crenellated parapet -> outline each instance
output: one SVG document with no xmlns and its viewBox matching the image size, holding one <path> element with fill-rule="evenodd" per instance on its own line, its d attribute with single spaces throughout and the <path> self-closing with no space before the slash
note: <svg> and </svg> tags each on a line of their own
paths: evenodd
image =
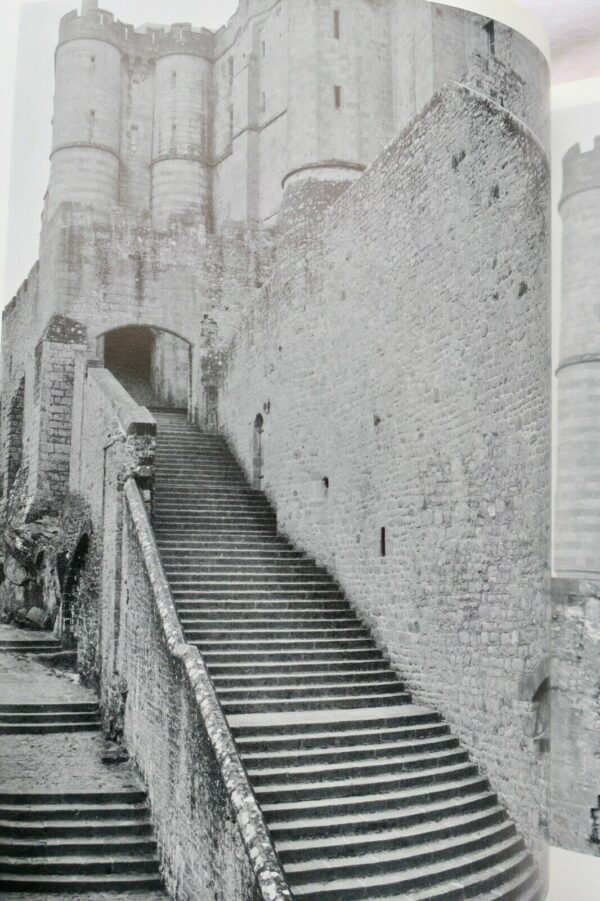
<svg viewBox="0 0 600 901">
<path fill-rule="evenodd" d="M 569 149 L 563 159 L 563 189 L 560 203 L 562 207 L 566 200 L 578 192 L 591 190 L 600 189 L 600 136 L 596 136 L 592 150 L 582 153 L 580 143 L 576 144 Z"/>
</svg>

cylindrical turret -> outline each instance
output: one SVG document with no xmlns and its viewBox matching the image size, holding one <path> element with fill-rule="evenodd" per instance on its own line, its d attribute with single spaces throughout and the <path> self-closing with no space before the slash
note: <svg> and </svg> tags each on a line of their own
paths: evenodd
<svg viewBox="0 0 600 901">
<path fill-rule="evenodd" d="M 152 205 L 153 221 L 156 228 L 163 229 L 167 227 L 170 219 L 206 228 L 210 213 L 211 186 L 210 151 L 210 96 L 212 65 L 210 61 L 195 53 L 182 40 L 180 50 L 175 43 L 156 63 L 153 152 L 152 171 Z M 186 38 L 183 30 L 180 38 Z"/>
<path fill-rule="evenodd" d="M 591 577 L 600 575 L 600 309 L 600 136 L 591 152 L 582 153 L 578 144 L 570 149 L 563 159 L 563 192 L 560 204 L 563 232 L 560 361 L 557 374 L 558 388 L 558 444 L 555 516 L 554 567 L 558 575 Z"/>
<path fill-rule="evenodd" d="M 51 169 L 46 212 L 48 217 L 65 201 L 92 205 L 98 215 L 105 213 L 118 203 L 119 171 L 121 67 L 121 52 L 111 39 L 112 16 L 92 11 L 84 17 L 65 17 L 61 31 L 61 42 L 57 49 L 55 63 L 55 88 Z"/>
<path fill-rule="evenodd" d="M 281 213 L 287 218 L 302 214 L 314 192 L 316 207 L 322 207 L 339 195 L 341 186 L 355 180 L 392 136 L 393 113 L 391 92 L 389 88 L 389 38 L 387 26 L 388 14 L 386 4 L 370 4 L 360 0 L 347 0 L 336 9 L 331 5 L 308 0 L 305 4 L 290 5 L 289 20 L 288 143 L 288 169 L 283 178 L 284 196 Z M 295 198 L 303 201 L 300 208 Z"/>
</svg>

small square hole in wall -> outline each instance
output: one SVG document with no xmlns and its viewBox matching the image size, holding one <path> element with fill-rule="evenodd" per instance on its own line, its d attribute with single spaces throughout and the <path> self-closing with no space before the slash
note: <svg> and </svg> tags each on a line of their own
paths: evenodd
<svg viewBox="0 0 600 901">
<path fill-rule="evenodd" d="M 340 109 L 342 104 L 342 90 L 341 86 L 337 85 L 334 88 L 334 105 L 336 109 Z"/>
<path fill-rule="evenodd" d="M 487 38 L 487 49 L 489 55 L 494 56 L 496 51 L 496 45 L 495 24 L 494 20 L 490 20 L 483 28 Z"/>
</svg>

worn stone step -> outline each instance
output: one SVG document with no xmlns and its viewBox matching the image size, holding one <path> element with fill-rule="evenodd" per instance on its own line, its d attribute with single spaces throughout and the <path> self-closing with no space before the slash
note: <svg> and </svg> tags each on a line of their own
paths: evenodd
<svg viewBox="0 0 600 901">
<path fill-rule="evenodd" d="M 318 881 L 314 880 L 314 872 L 311 882 L 299 884 L 292 879 L 291 886 L 295 897 L 307 901 L 344 901 L 390 897 L 397 897 L 409 892 L 411 901 L 417 896 L 412 893 L 418 890 L 439 886 L 447 889 L 438 897 L 451 900 L 477 896 L 478 892 L 495 887 L 507 879 L 515 876 L 530 865 L 529 855 L 522 848 L 522 839 L 512 837 L 494 844 L 487 848 L 459 856 L 455 859 L 444 859 L 408 870 L 398 871 L 393 869 L 366 876 L 359 874 L 338 879 L 327 880 L 327 872 L 318 871 Z M 429 894 L 422 894 L 422 900 L 435 896 Z M 469 883 L 473 889 L 473 895 L 469 891 Z"/>
<path fill-rule="evenodd" d="M 26 876 L 41 875 L 79 875 L 83 880 L 88 875 L 114 875 L 124 873 L 158 873 L 160 860 L 153 854 L 128 854 L 119 852 L 109 855 L 104 853 L 67 856 L 48 856 L 14 857 L 0 856 L 0 874 L 22 874 Z"/>
<path fill-rule="evenodd" d="M 490 792 L 475 792 L 448 797 L 443 797 L 430 803 L 420 803 L 417 796 L 414 805 L 404 805 L 398 809 L 384 807 L 370 811 L 355 807 L 348 813 L 333 812 L 316 818 L 309 814 L 270 824 L 270 832 L 277 844 L 277 849 L 288 847 L 296 849 L 306 847 L 311 854 L 311 843 L 335 844 L 340 837 L 353 838 L 359 843 L 366 837 L 369 842 L 387 830 L 407 830 L 427 836 L 435 834 L 436 830 L 445 828 L 444 824 L 450 819 L 468 819 L 478 815 L 491 815 L 498 810 L 505 816 L 505 811 L 497 805 L 497 796 Z"/>
<path fill-rule="evenodd" d="M 343 598 L 341 592 L 335 588 L 327 586 L 301 587 L 297 585 L 289 586 L 273 586 L 248 588 L 240 585 L 228 588 L 214 585 L 206 585 L 199 588 L 192 586 L 188 588 L 180 587 L 172 589 L 173 598 L 181 600 L 199 600 L 264 600 L 268 599 L 279 600 L 304 599 L 325 600 L 330 598 L 337 599 Z"/>
<path fill-rule="evenodd" d="M 411 695 L 405 692 L 398 691 L 394 694 L 364 694 L 357 691 L 354 696 L 348 695 L 323 694 L 317 698 L 292 698 L 288 700 L 276 699 L 267 699 L 263 700 L 252 698 L 247 700 L 233 699 L 222 699 L 221 703 L 224 711 L 228 714 L 239 714 L 257 712 L 285 712 L 289 710 L 304 711 L 350 709 L 354 709 L 359 702 L 362 707 L 379 707 L 387 704 L 411 703 Z"/>
<path fill-rule="evenodd" d="M 370 633 L 359 623 L 352 619 L 347 626 L 329 628 L 324 624 L 314 623 L 310 629 L 305 621 L 296 627 L 293 622 L 274 625 L 270 629 L 268 623 L 254 624 L 245 620 L 225 622 L 222 627 L 218 624 L 204 623 L 199 627 L 185 625 L 185 634 L 195 641 L 236 641 L 248 639 L 253 642 L 260 641 L 280 641 L 286 639 L 303 642 L 312 641 L 330 641 L 363 640 L 371 642 Z"/>
<path fill-rule="evenodd" d="M 28 791 L 24 792 L 16 791 L 0 791 L 0 805 L 22 806 L 27 808 L 32 805 L 54 807 L 61 804 L 70 809 L 79 804 L 131 804 L 138 805 L 146 802 L 146 793 L 138 789 L 123 789 L 116 791 L 96 791 L 54 792 Z"/>
<path fill-rule="evenodd" d="M 434 752 L 455 749 L 459 747 L 458 739 L 448 733 L 439 736 L 406 740 L 391 740 L 386 743 L 373 742 L 360 745 L 341 746 L 337 743 L 325 748 L 307 748 L 280 750 L 271 749 L 268 753 L 262 752 L 248 752 L 241 745 L 240 753 L 248 769 L 260 769 L 278 766 L 291 768 L 311 763 L 315 765 L 365 761 L 407 755 L 426 754 Z"/>
<path fill-rule="evenodd" d="M 70 821 L 37 819 L 33 821 L 5 820 L 0 813 L 0 835 L 5 839 L 11 838 L 24 840 L 31 839 L 44 842 L 55 837 L 60 844 L 63 840 L 83 838 L 120 837 L 126 839 L 131 836 L 151 836 L 153 832 L 147 808 L 141 816 L 133 819 L 125 817 L 99 820 L 95 817 L 88 819 L 83 818 Z"/>
<path fill-rule="evenodd" d="M 25 721 L 18 723 L 5 723 L 0 721 L 0 734 L 8 735 L 11 734 L 46 734 L 69 733 L 89 731 L 99 731 L 101 728 L 101 720 L 96 720 L 87 722 L 68 721 L 52 723 L 44 722 L 29 722 Z"/>
<path fill-rule="evenodd" d="M 316 698 L 329 696 L 333 694 L 337 696 L 350 696 L 354 697 L 364 694 L 396 694 L 403 691 L 404 685 L 396 678 L 391 678 L 388 672 L 388 681 L 354 680 L 350 682 L 338 682 L 328 683 L 325 679 L 321 682 L 309 685 L 294 683 L 290 685 L 279 685 L 269 684 L 265 682 L 261 685 L 252 684 L 248 685 L 238 684 L 229 688 L 222 685 L 218 680 L 213 680 L 221 701 L 251 697 L 255 699 L 274 699 L 281 698 L 287 700 L 298 698 Z"/>
<path fill-rule="evenodd" d="M 94 713 L 99 714 L 100 707 L 96 701 L 90 702 L 72 702 L 24 703 L 14 703 L 10 704 L 4 703 L 0 704 L 0 714 L 18 712 L 34 714 L 43 713 Z"/>
<path fill-rule="evenodd" d="M 277 731 L 249 732 L 242 727 L 237 727 L 236 741 L 243 756 L 249 751 L 268 753 L 270 760 L 277 752 L 306 753 L 333 753 L 346 751 L 350 753 L 365 746 L 377 745 L 384 753 L 389 745 L 400 741 L 412 744 L 417 741 L 442 736 L 451 738 L 449 728 L 444 722 L 417 717 L 417 721 L 384 727 L 379 724 L 369 727 L 368 723 L 362 727 L 358 724 L 355 730 L 339 729 L 332 731 L 325 730 L 310 733 L 302 732 L 286 732 L 284 728 Z"/>
<path fill-rule="evenodd" d="M 441 716 L 428 708 L 410 704 L 397 706 L 384 711 L 364 710 L 358 707 L 353 711 L 338 711 L 334 717 L 325 713 L 316 713 L 310 716 L 294 714 L 280 716 L 274 719 L 262 716 L 238 717 L 230 719 L 230 726 L 235 737 L 239 737 L 244 741 L 251 737 L 260 736 L 267 739 L 276 734 L 294 737 L 308 738 L 312 736 L 333 735 L 343 733 L 351 734 L 441 723 Z"/>
<path fill-rule="evenodd" d="M 279 688 L 283 691 L 290 690 L 302 690 L 306 689 L 320 691 L 323 686 L 349 686 L 357 683 L 362 684 L 380 685 L 389 683 L 397 686 L 402 684 L 392 669 L 381 667 L 380 669 L 368 671 L 363 670 L 339 672 L 332 672 L 322 671 L 314 673 L 293 672 L 285 675 L 277 674 L 254 673 L 245 675 L 227 676 L 211 674 L 214 685 L 219 689 L 248 689 L 255 690 Z"/>
<path fill-rule="evenodd" d="M 78 801 L 63 803 L 0 804 L 0 821 L 39 822 L 62 821 L 66 824 L 74 824 L 79 820 L 85 821 L 96 820 L 121 820 L 146 819 L 148 815 L 148 809 L 145 803 L 131 803 L 107 800 L 95 803 Z"/>
<path fill-rule="evenodd" d="M 312 779 L 302 782 L 291 784 L 286 782 L 272 783 L 267 786 L 253 786 L 259 803 L 309 801 L 327 799 L 348 799 L 366 794 L 386 794 L 422 786 L 432 787 L 439 784 L 477 776 L 477 768 L 469 761 L 445 766 L 441 766 L 406 774 L 401 772 L 380 773 L 372 776 L 362 776 L 351 779 L 342 779 L 322 782 Z"/>
<path fill-rule="evenodd" d="M 82 857 L 88 854 L 101 855 L 111 858 L 116 855 L 150 855 L 156 857 L 157 845 L 153 838 L 121 835 L 70 838 L 63 835 L 59 838 L 29 839 L 8 839 L 0 829 L 0 857 L 18 858 L 29 857 L 51 858 L 73 856 Z"/>
<path fill-rule="evenodd" d="M 323 571 L 311 564 L 305 559 L 277 559 L 262 561 L 258 559 L 254 562 L 244 558 L 237 560 L 230 557 L 208 558 L 204 555 L 191 555 L 189 559 L 163 560 L 163 568 L 166 574 L 175 576 L 179 574 L 201 577 L 205 575 L 226 578 L 233 576 L 258 576 L 263 575 L 276 577 L 286 573 L 286 578 L 320 578 L 326 575 Z"/>
<path fill-rule="evenodd" d="M 267 651 L 273 653 L 287 653 L 296 651 L 307 652 L 330 649 L 341 651 L 376 649 L 374 642 L 371 638 L 344 638 L 334 637 L 327 639 L 297 639 L 291 638 L 279 640 L 275 639 L 253 640 L 248 638 L 237 640 L 229 638 L 213 639 L 206 637 L 199 638 L 192 635 L 186 635 L 186 640 L 198 646 L 202 652 L 212 653 L 217 652 L 222 653 L 226 651 L 239 652 Z"/>
<path fill-rule="evenodd" d="M 33 892 L 53 894 L 79 894 L 87 892 L 102 892 L 131 891 L 140 892 L 157 891 L 162 888 L 162 882 L 159 875 L 151 873 L 92 874 L 84 876 L 81 872 L 74 874 L 34 874 L 4 873 L 0 872 L 0 892 Z"/>
<path fill-rule="evenodd" d="M 436 749 L 418 754 L 407 753 L 384 757 L 352 761 L 334 760 L 326 763 L 298 761 L 283 768 L 274 762 L 268 767 L 256 767 L 246 757 L 244 760 L 254 785 L 268 786 L 276 783 L 289 784 L 310 779 L 321 783 L 329 780 L 350 779 L 392 774 L 421 770 L 430 770 L 440 767 L 446 767 L 468 762 L 467 752 L 459 748 Z"/>
<path fill-rule="evenodd" d="M 263 655 L 253 655 L 254 659 L 250 662 L 241 660 L 229 662 L 229 657 L 225 654 L 225 661 L 221 662 L 211 659 L 209 664 L 211 676 L 250 675 L 264 676 L 295 673 L 314 674 L 336 670 L 367 672 L 380 669 L 381 665 L 390 666 L 378 653 L 373 654 L 370 651 L 369 655 L 354 655 L 350 660 L 336 654 L 318 657 L 307 660 L 300 658 L 295 660 L 265 659 Z"/>
<path fill-rule="evenodd" d="M 202 651 L 202 655 L 210 666 L 212 671 L 213 664 L 233 663 L 245 665 L 252 663 L 254 669 L 255 664 L 266 663 L 270 664 L 283 663 L 293 666 L 315 663 L 320 666 L 329 662 L 350 661 L 354 658 L 369 659 L 379 663 L 382 658 L 381 652 L 376 648 L 344 648 L 335 650 L 330 648 L 314 648 L 307 650 L 292 649 L 288 647 L 281 649 L 259 649 L 245 646 L 242 650 L 235 648 L 225 649 L 218 647 L 212 647 L 204 645 Z"/>
<path fill-rule="evenodd" d="M 184 615 L 200 616 L 213 614 L 217 617 L 224 618 L 238 614 L 244 618 L 248 617 L 262 619 L 269 616 L 276 620 L 281 613 L 282 622 L 289 618 L 294 619 L 305 613 L 316 618 L 335 618 L 338 614 L 343 617 L 347 616 L 349 608 L 345 602 L 338 599 L 323 599 L 317 600 L 300 598 L 294 599 L 263 601 L 234 599 L 230 600 L 217 599 L 179 600 L 174 603 L 179 614 Z"/>
<path fill-rule="evenodd" d="M 429 805 L 452 799 L 462 799 L 471 794 L 480 794 L 488 790 L 487 780 L 480 775 L 451 781 L 442 781 L 382 792 L 366 792 L 349 796 L 287 800 L 283 798 L 271 801 L 264 799 L 260 801 L 262 810 L 269 828 L 274 824 L 304 819 L 313 822 L 326 817 L 355 815 L 358 811 L 362 815 L 376 811 L 400 813 L 403 808 L 412 808 L 420 804 Z"/>
<path fill-rule="evenodd" d="M 249 622 L 262 628 L 276 622 L 282 624 L 305 622 L 329 625 L 338 622 L 355 621 L 347 619 L 349 610 L 344 607 L 317 608 L 313 609 L 304 607 L 295 610 L 287 608 L 257 609 L 250 606 L 246 608 L 237 604 L 227 608 L 217 607 L 211 602 L 200 602 L 196 604 L 185 604 L 177 605 L 177 611 L 181 622 L 189 625 L 209 622 L 213 627 L 222 622 L 222 627 L 226 628 L 229 624 L 242 621 Z M 264 618 L 269 615 L 269 620 Z"/>
<path fill-rule="evenodd" d="M 173 586 L 193 584 L 215 586 L 231 584 L 253 586 L 257 585 L 278 586 L 323 587 L 330 589 L 334 587 L 339 593 L 339 589 L 331 579 L 324 576 L 318 576 L 311 572 L 301 573 L 285 573 L 281 572 L 269 573 L 261 572 L 251 573 L 243 571 L 231 572 L 193 572 L 176 571 L 172 568 L 164 570 Z"/>
<path fill-rule="evenodd" d="M 450 861 L 498 847 L 508 842 L 513 851 L 523 851 L 523 843 L 515 835 L 514 824 L 500 821 L 481 828 L 475 833 L 459 832 L 427 841 L 417 846 L 399 847 L 392 842 L 379 851 L 367 849 L 360 851 L 352 848 L 353 854 L 347 854 L 346 842 L 341 842 L 337 854 L 316 856 L 311 859 L 284 861 L 285 872 L 294 887 L 313 882 L 317 871 L 320 880 L 330 882 L 358 877 L 362 879 L 384 873 L 401 873 Z"/>
<path fill-rule="evenodd" d="M 84 723 L 97 722 L 99 719 L 99 711 L 87 712 L 66 711 L 57 713 L 47 712 L 34 713 L 30 712 L 18 712 L 10 713 L 4 711 L 0 713 L 0 725 L 12 724 L 37 723 Z"/>
</svg>

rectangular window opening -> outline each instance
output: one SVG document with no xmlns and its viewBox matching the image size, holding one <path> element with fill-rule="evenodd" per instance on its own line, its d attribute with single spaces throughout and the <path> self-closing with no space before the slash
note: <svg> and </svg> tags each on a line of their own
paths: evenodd
<svg viewBox="0 0 600 901">
<path fill-rule="evenodd" d="M 334 38 L 338 40 L 340 39 L 340 11 L 335 9 L 333 13 L 334 33 Z"/>
<path fill-rule="evenodd" d="M 489 55 L 495 56 L 496 47 L 495 24 L 494 20 L 490 20 L 482 29 L 486 32 L 487 40 L 487 47 Z"/>
<path fill-rule="evenodd" d="M 262 98 L 261 102 L 262 108 L 262 112 L 266 112 L 266 93 L 262 91 Z"/>
<path fill-rule="evenodd" d="M 266 42 L 264 41 L 262 41 L 262 58 L 264 59 L 266 55 Z"/>
<path fill-rule="evenodd" d="M 341 86 L 337 85 L 334 88 L 334 104 L 336 109 L 340 109 L 342 104 L 342 90 Z"/>
<path fill-rule="evenodd" d="M 96 70 L 96 57 L 91 55 L 90 60 L 90 74 L 94 74 Z"/>
<path fill-rule="evenodd" d="M 380 531 L 380 553 L 381 557 L 386 557 L 386 528 L 382 527 Z"/>
<path fill-rule="evenodd" d="M 177 73 L 176 71 L 172 71 L 171 76 L 171 87 L 174 88 L 176 87 L 177 77 Z"/>
</svg>

